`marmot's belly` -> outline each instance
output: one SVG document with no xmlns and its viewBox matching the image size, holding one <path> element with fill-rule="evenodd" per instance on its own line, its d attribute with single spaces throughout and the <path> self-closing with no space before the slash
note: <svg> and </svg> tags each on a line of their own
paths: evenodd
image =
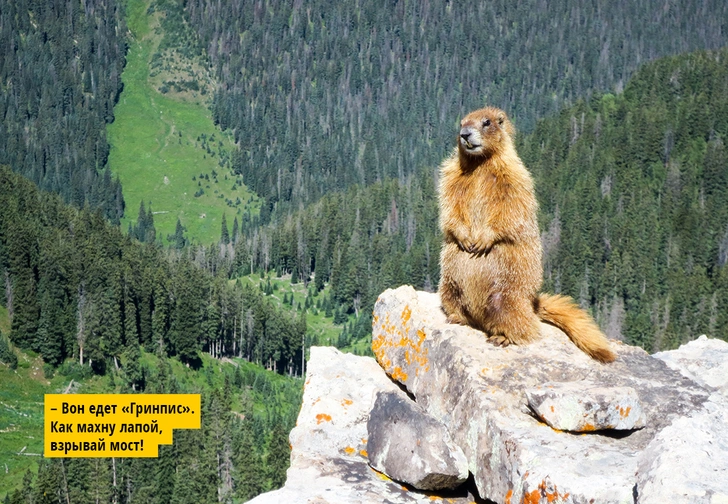
<svg viewBox="0 0 728 504">
<path fill-rule="evenodd" d="M 482 299 L 495 292 L 518 296 L 524 295 L 530 297 L 538 292 L 541 286 L 542 280 L 541 251 L 537 246 L 529 247 L 522 243 L 518 245 L 497 245 L 490 253 L 480 256 L 463 251 L 454 243 L 444 244 L 442 255 L 442 275 L 455 283 L 466 297 L 473 296 Z"/>
</svg>

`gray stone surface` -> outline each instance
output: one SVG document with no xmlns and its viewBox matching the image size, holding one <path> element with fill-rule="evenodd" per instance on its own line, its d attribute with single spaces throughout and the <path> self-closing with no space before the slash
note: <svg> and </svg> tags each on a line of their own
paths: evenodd
<svg viewBox="0 0 728 504">
<path fill-rule="evenodd" d="M 383 391 L 402 393 L 372 358 L 344 354 L 335 349 L 326 347 L 312 347 L 309 362 L 301 410 L 295 427 L 289 436 L 292 446 L 291 461 L 285 486 L 281 489 L 261 495 L 248 502 L 256 504 L 362 504 L 376 503 L 407 504 L 430 504 L 434 503 L 471 504 L 475 499 L 463 493 L 446 495 L 447 501 L 434 495 L 413 491 L 377 472 L 368 465 L 367 420 L 377 393 Z"/>
<path fill-rule="evenodd" d="M 713 504 L 728 504 L 728 460 L 725 456 L 728 450 L 728 342 L 702 336 L 674 350 L 656 353 L 655 357 L 665 362 L 668 366 L 713 391 L 703 406 L 674 421 L 671 425 L 661 431 L 649 445 L 642 456 L 638 484 L 639 492 L 637 503 L 682 502 Z M 675 493 L 681 495 L 679 500 L 674 498 Z"/>
<path fill-rule="evenodd" d="M 405 394 L 392 392 L 379 392 L 367 423 L 369 460 L 372 467 L 393 479 L 408 484 L 417 489 L 426 490 L 454 489 L 466 481 L 469 473 L 467 461 L 463 452 L 453 441 L 445 426 L 440 422 L 429 415 Z"/>
<path fill-rule="evenodd" d="M 656 353 L 652 356 L 665 362 L 670 368 L 678 371 L 684 376 L 704 386 L 728 396 L 728 342 L 716 339 L 710 339 L 703 335 L 696 339 L 687 343 L 675 350 Z"/>
<path fill-rule="evenodd" d="M 630 387 L 609 387 L 585 381 L 576 382 L 551 382 L 525 390 L 528 404 L 538 417 L 554 429 L 573 432 L 591 432 L 603 430 L 633 430 L 645 427 L 646 417 L 636 391 Z"/>
<path fill-rule="evenodd" d="M 494 347 L 486 342 L 483 334 L 468 327 L 446 324 L 437 295 L 414 291 L 410 286 L 384 292 L 374 308 L 373 349 L 380 364 L 390 377 L 404 385 L 427 412 L 444 423 L 465 454 L 481 496 L 499 503 L 530 502 L 608 503 L 723 502 L 728 485 L 725 398 L 640 349 L 612 342 L 619 359 L 611 364 L 599 364 L 582 353 L 556 328 L 543 324 L 541 339 L 527 346 Z M 526 403 L 525 390 L 551 382 L 588 382 L 614 387 L 632 387 L 636 392 L 646 415 L 645 428 L 620 435 L 574 434 L 555 430 L 535 417 Z M 685 478 L 675 478 L 678 471 L 685 471 Z"/>
</svg>

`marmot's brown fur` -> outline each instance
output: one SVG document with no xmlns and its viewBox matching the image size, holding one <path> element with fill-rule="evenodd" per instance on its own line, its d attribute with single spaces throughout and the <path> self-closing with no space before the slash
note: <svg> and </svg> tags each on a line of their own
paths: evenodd
<svg viewBox="0 0 728 504">
<path fill-rule="evenodd" d="M 616 356 L 610 349 L 608 341 L 589 314 L 579 308 L 571 298 L 558 295 L 538 294 L 542 284 L 542 249 L 537 221 L 537 207 L 532 178 L 517 154 L 513 141 L 515 130 L 504 112 L 495 108 L 486 108 L 469 113 L 462 121 L 457 150 L 441 164 L 440 195 L 440 225 L 444 235 L 444 243 L 441 253 L 441 276 L 439 291 L 443 308 L 451 323 L 468 324 L 487 333 L 491 342 L 497 345 L 522 344 L 532 341 L 539 335 L 539 319 L 561 328 L 578 347 L 593 358 L 602 362 L 612 362 Z"/>
</svg>

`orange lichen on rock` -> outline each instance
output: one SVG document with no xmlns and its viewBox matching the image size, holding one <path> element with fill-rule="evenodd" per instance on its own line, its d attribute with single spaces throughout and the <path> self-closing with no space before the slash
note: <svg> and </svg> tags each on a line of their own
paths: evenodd
<svg viewBox="0 0 728 504">
<path fill-rule="evenodd" d="M 392 368 L 392 363 L 386 354 L 386 349 L 393 345 L 392 339 L 388 338 L 388 335 L 393 335 L 395 330 L 395 326 L 389 323 L 389 316 L 387 315 L 380 325 L 376 323 L 373 326 L 373 331 L 372 350 L 377 360 L 384 370 L 388 372 Z"/>
<path fill-rule="evenodd" d="M 354 448 L 350 446 L 346 446 L 348 447 L 344 448 L 344 452 L 348 455 L 351 455 L 355 453 L 356 452 L 355 448 Z"/>
<path fill-rule="evenodd" d="M 359 453 L 362 457 L 366 458 L 368 457 L 368 453 L 367 450 L 363 449 L 362 448 L 359 452 Z"/>
<path fill-rule="evenodd" d="M 550 492 L 545 481 L 543 479 L 536 489 L 531 492 L 525 493 L 523 499 L 523 504 L 539 504 L 544 497 L 547 503 L 553 503 L 559 500 L 565 500 L 569 497 L 569 493 L 561 495 L 554 484 L 553 491 Z"/>
<path fill-rule="evenodd" d="M 405 306 L 401 316 L 404 323 L 406 324 L 409 320 L 411 316 L 411 310 L 409 306 Z"/>
<path fill-rule="evenodd" d="M 423 350 L 422 346 L 426 338 L 426 332 L 422 329 L 415 330 L 409 326 L 411 322 L 412 310 L 406 305 L 401 314 L 401 324 L 397 325 L 390 323 L 389 315 L 385 315 L 384 320 L 377 319 L 373 324 L 373 332 L 372 349 L 378 362 L 387 373 L 395 379 L 406 379 L 407 374 L 400 368 L 394 365 L 398 360 L 407 366 L 416 366 L 414 371 L 417 376 L 421 368 L 425 371 L 429 370 L 428 348 Z M 416 332 L 416 340 L 409 335 Z M 396 350 L 400 347 L 404 350 Z"/>
<path fill-rule="evenodd" d="M 513 490 L 511 489 L 510 488 L 505 497 L 505 504 L 511 504 L 511 499 L 513 495 Z"/>
<path fill-rule="evenodd" d="M 625 418 L 629 416 L 631 409 L 631 408 L 629 405 L 626 409 L 618 406 L 619 411 L 622 418 Z"/>
<path fill-rule="evenodd" d="M 523 504 L 539 504 L 539 502 L 541 498 L 541 493 L 539 489 L 537 489 L 529 493 L 524 494 L 523 500 Z"/>
<path fill-rule="evenodd" d="M 349 406 L 353 404 L 353 401 L 349 399 L 343 399 L 341 404 L 345 407 Z"/>
<path fill-rule="evenodd" d="M 329 422 L 333 419 L 330 415 L 322 413 L 316 415 L 317 424 L 321 424 L 323 422 Z"/>
<path fill-rule="evenodd" d="M 408 376 L 398 365 L 397 368 L 396 366 L 391 374 L 392 378 L 401 382 L 406 382 L 408 378 Z"/>
</svg>

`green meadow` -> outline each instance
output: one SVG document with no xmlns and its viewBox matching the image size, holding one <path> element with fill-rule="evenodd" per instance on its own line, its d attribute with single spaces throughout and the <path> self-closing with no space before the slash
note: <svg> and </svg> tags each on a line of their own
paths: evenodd
<svg viewBox="0 0 728 504">
<path fill-rule="evenodd" d="M 345 324 L 335 324 L 332 316 L 326 316 L 325 310 L 323 306 L 326 298 L 331 296 L 331 290 L 330 285 L 326 285 L 323 290 L 315 294 L 313 289 L 308 290 L 302 281 L 292 285 L 290 275 L 276 277 L 270 273 L 266 275 L 253 274 L 240 277 L 230 282 L 238 281 L 258 288 L 264 292 L 269 282 L 271 292 L 267 297 L 279 306 L 294 311 L 306 310 L 307 335 L 308 343 L 312 346 L 340 346 L 340 337 Z M 371 335 L 356 340 L 351 339 L 339 349 L 345 352 L 354 353 L 360 355 L 371 355 Z M 346 323 L 353 325 L 356 321 L 355 315 L 349 315 L 346 319 Z M 306 309 L 306 301 L 309 297 L 309 305 Z"/>
<path fill-rule="evenodd" d="M 178 217 L 186 230 L 186 237 L 194 243 L 211 244 L 220 238 L 222 217 L 224 213 L 229 226 L 247 212 L 258 213 L 259 201 L 231 171 L 229 159 L 235 147 L 231 136 L 215 126 L 208 104 L 212 96 L 210 81 L 202 69 L 201 58 L 184 58 L 171 42 L 165 40 L 161 13 L 149 8 L 151 2 L 143 0 L 129 0 L 127 4 L 128 25 L 132 35 L 123 77 L 124 87 L 114 111 L 116 120 L 108 127 L 108 139 L 111 146 L 109 161 L 112 172 L 121 180 L 126 207 L 122 225 L 124 230 L 136 222 L 141 202 L 153 211 L 157 238 L 167 242 L 167 236 L 174 234 Z M 192 78 L 201 81 L 194 89 L 175 89 L 174 82 L 190 82 Z"/>
<path fill-rule="evenodd" d="M 63 379 L 59 377 L 48 381 L 44 376 L 42 359 L 30 353 L 18 352 L 18 367 L 14 371 L 6 365 L 0 363 L 0 449 L 0 500 L 11 490 L 21 486 L 24 476 L 29 469 L 36 474 L 38 464 L 41 459 L 43 444 L 43 401 L 45 393 L 62 392 Z"/>
</svg>

